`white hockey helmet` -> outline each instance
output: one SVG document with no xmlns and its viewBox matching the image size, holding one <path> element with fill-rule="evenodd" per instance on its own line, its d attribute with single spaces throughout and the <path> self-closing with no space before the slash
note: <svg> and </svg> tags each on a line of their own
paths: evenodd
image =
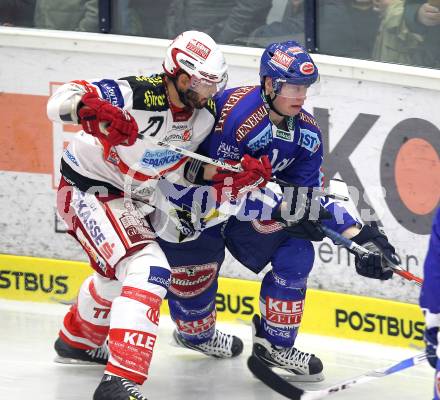
<svg viewBox="0 0 440 400">
<path fill-rule="evenodd" d="M 223 91 L 227 83 L 227 66 L 222 52 L 220 48 L 212 38 L 205 33 L 197 31 L 186 31 L 179 35 L 170 45 L 167 50 L 163 65 L 164 70 L 167 75 L 175 78 L 180 70 L 185 71 L 191 78 L 191 89 L 207 97 L 211 97 Z"/>
</svg>

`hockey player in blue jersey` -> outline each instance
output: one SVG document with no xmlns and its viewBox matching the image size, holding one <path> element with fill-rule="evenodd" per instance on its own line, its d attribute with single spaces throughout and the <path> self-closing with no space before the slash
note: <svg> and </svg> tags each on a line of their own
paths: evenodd
<svg viewBox="0 0 440 400">
<path fill-rule="evenodd" d="M 211 355 L 227 357 L 238 355 L 242 348 L 238 338 L 229 337 L 223 346 L 227 350 L 220 355 L 219 350 L 222 346 L 215 339 L 215 296 L 217 288 L 216 278 L 223 259 L 225 245 L 236 259 L 257 274 L 271 261 L 272 268 L 263 279 L 260 295 L 260 315 L 254 316 L 254 353 L 270 366 L 280 367 L 292 372 L 301 380 L 317 381 L 322 379 L 322 362 L 315 355 L 301 351 L 294 346 L 303 311 L 308 277 L 314 263 L 314 252 L 311 240 L 320 241 L 325 237 L 310 218 L 310 205 L 315 202 L 309 202 L 302 217 L 294 221 L 284 218 L 285 212 L 276 211 L 273 216 L 278 220 L 260 220 L 244 221 L 232 216 L 222 226 L 205 230 L 198 239 L 188 243 L 175 243 L 159 240 L 173 270 L 172 281 L 176 281 L 174 271 L 179 271 L 180 294 L 172 286 L 169 301 L 171 315 L 178 326 L 174 336 L 179 344 Z M 322 178 L 320 170 L 323 153 L 321 132 L 315 118 L 302 108 L 309 88 L 318 78 L 317 67 L 305 49 L 294 41 L 271 44 L 262 54 L 260 70 L 261 86 L 246 86 L 227 90 L 216 102 L 217 115 L 215 128 L 201 147 L 201 151 L 213 158 L 234 162 L 258 160 L 264 165 L 266 156 L 270 160 L 273 176 L 300 187 L 320 187 Z M 374 227 L 362 226 L 338 204 L 327 202 L 325 210 L 318 207 L 319 213 L 316 217 L 328 217 L 323 223 L 377 253 L 366 257 L 356 257 L 356 269 L 359 274 L 375 279 L 389 279 L 393 274 L 380 255 L 385 252 L 389 257 L 394 257 L 394 249 L 389 243 L 387 237 Z M 234 195 L 240 194 L 249 172 L 239 174 L 207 166 L 202 167 L 196 162 L 188 170 L 192 173 L 187 178 L 198 185 L 213 181 L 216 188 L 223 191 L 228 185 Z M 256 179 L 253 188 L 260 185 Z M 287 209 L 288 213 L 293 214 L 294 210 Z"/>
<path fill-rule="evenodd" d="M 424 264 L 424 281 L 421 292 L 420 299 L 420 305 L 425 315 L 426 326 L 425 335 L 426 348 L 428 355 L 428 360 L 432 367 L 436 369 L 434 389 L 434 400 L 440 400 L 440 366 L 439 357 L 440 351 L 438 346 L 440 321 L 440 299 L 439 295 L 440 291 L 440 207 L 434 218 L 428 252 Z"/>
</svg>

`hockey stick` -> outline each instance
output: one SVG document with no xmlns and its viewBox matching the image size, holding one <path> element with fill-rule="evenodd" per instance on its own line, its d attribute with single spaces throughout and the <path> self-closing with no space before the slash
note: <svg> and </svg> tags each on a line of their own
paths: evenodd
<svg viewBox="0 0 440 400">
<path fill-rule="evenodd" d="M 202 155 L 183 148 L 175 146 L 169 143 L 154 139 L 150 136 L 143 136 L 142 134 L 138 134 L 138 139 L 145 140 L 145 139 L 156 145 L 161 147 L 166 148 L 172 151 L 199 161 L 225 169 L 234 172 L 242 172 L 242 168 L 238 165 L 232 165 L 225 162 L 221 160 L 219 160 Z M 316 191 L 316 195 L 321 195 L 330 198 L 345 201 L 349 200 L 346 196 L 342 196 L 337 194 L 332 194 L 327 192 L 323 190 L 324 191 Z M 276 183 L 284 187 L 296 187 L 288 182 L 278 178 L 272 176 L 271 181 Z"/>
<path fill-rule="evenodd" d="M 242 168 L 238 165 L 232 165 L 220 160 L 214 159 L 171 144 L 163 141 L 157 140 L 150 136 L 145 136 L 141 133 L 138 132 L 137 139 L 143 140 L 147 140 L 156 145 L 170 150 L 174 152 L 203 162 L 209 164 L 234 172 L 243 172 Z M 349 201 L 348 197 L 326 192 L 325 190 L 317 191 L 315 194 L 338 200 Z M 283 187 L 296 187 L 288 182 L 272 176 L 271 181 L 276 183 Z M 99 123 L 99 125 L 101 132 L 108 134 L 107 129 L 108 124 L 105 120 Z"/>
<path fill-rule="evenodd" d="M 232 165 L 225 162 L 221 160 L 217 160 L 197 153 L 191 151 L 180 147 L 175 146 L 169 143 L 157 140 L 150 136 L 145 136 L 141 134 L 138 134 L 138 139 L 145 140 L 145 139 L 156 145 L 161 147 L 166 148 L 174 152 L 203 162 L 209 164 L 234 172 L 242 172 L 242 168 L 239 166 Z"/>
<path fill-rule="evenodd" d="M 339 244 L 345 247 L 350 251 L 359 255 L 360 256 L 371 253 L 370 251 L 359 245 L 335 231 L 321 224 L 320 225 L 320 229 L 324 232 L 326 236 L 333 240 L 337 244 Z M 412 281 L 419 286 L 422 286 L 423 282 L 423 279 L 414 275 L 408 271 L 404 270 L 401 266 L 396 264 L 390 259 L 384 255 L 385 260 L 387 261 L 395 273 L 404 278 L 410 281 Z"/>
<path fill-rule="evenodd" d="M 315 390 L 305 390 L 293 385 L 272 370 L 258 358 L 253 355 L 249 358 L 247 363 L 250 370 L 258 379 L 278 393 L 292 400 L 318 400 L 341 391 L 348 389 L 357 384 L 365 383 L 372 380 L 390 375 L 421 363 L 427 359 L 426 353 L 422 353 L 401 361 L 388 367 L 369 371 L 356 377 L 337 383 L 326 388 Z"/>
</svg>

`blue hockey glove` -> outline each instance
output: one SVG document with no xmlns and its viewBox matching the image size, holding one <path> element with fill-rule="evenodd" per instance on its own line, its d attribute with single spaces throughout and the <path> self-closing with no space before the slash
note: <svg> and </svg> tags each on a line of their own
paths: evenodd
<svg viewBox="0 0 440 400">
<path fill-rule="evenodd" d="M 424 340 L 426 345 L 426 352 L 428 356 L 428 361 L 431 366 L 435 369 L 436 369 L 437 361 L 437 356 L 436 351 L 437 353 L 438 337 L 438 327 L 433 327 L 435 328 L 430 328 L 425 330 L 424 336 Z"/>
<path fill-rule="evenodd" d="M 387 258 L 396 264 L 400 264 L 400 263 L 395 253 L 395 248 L 390 244 L 386 235 L 380 231 L 376 224 L 372 222 L 372 226 L 364 225 L 359 233 L 351 239 L 356 243 L 364 247 L 371 252 L 370 254 L 361 256 L 355 253 L 355 264 L 357 273 L 363 276 L 375 279 L 386 280 L 391 278 L 393 274 L 393 270 L 387 261 Z"/>
</svg>

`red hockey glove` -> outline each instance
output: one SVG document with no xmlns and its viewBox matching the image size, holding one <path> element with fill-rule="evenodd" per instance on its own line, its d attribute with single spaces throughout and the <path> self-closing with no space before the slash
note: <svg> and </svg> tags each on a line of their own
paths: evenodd
<svg viewBox="0 0 440 400">
<path fill-rule="evenodd" d="M 100 98 L 94 93 L 86 93 L 81 100 L 84 105 L 78 111 L 79 120 L 85 132 L 104 140 L 112 146 L 117 145 L 124 145 L 129 146 L 133 144 L 136 140 L 138 132 L 138 127 L 134 118 L 126 111 L 119 108 Z"/>
<path fill-rule="evenodd" d="M 219 167 L 216 174 L 211 178 L 214 183 L 213 187 L 217 190 L 218 198 L 221 199 L 223 191 L 232 201 L 244 195 L 248 192 L 265 186 L 271 178 L 272 172 L 272 167 L 267 154 L 258 159 L 254 158 L 247 154 L 245 154 L 241 161 L 242 172 L 233 172 Z"/>
</svg>

